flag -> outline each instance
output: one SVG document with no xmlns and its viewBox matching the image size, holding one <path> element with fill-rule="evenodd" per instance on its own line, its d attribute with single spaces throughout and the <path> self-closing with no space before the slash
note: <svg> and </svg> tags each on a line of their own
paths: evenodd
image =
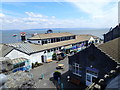
<svg viewBox="0 0 120 90">
<path fill-rule="evenodd" d="M 18 35 L 14 34 L 11 36 L 15 37 Z"/>
</svg>

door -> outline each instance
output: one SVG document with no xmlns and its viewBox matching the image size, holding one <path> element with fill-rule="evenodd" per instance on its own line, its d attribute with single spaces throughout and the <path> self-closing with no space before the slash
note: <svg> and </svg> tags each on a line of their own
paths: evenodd
<svg viewBox="0 0 120 90">
<path fill-rule="evenodd" d="M 86 86 L 90 86 L 94 81 L 97 77 L 97 76 L 87 73 L 86 74 Z"/>
<path fill-rule="evenodd" d="M 41 56 L 42 63 L 44 63 L 44 55 Z"/>
</svg>

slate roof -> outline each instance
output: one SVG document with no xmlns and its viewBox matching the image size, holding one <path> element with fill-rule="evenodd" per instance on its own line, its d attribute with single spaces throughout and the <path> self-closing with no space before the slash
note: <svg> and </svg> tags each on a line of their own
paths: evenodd
<svg viewBox="0 0 120 90">
<path fill-rule="evenodd" d="M 0 57 L 3 57 L 13 50 L 13 48 L 4 44 L 0 44 Z"/>
<path fill-rule="evenodd" d="M 75 35 L 68 32 L 64 32 L 62 33 L 54 33 L 42 34 L 38 34 L 28 39 L 29 40 L 34 39 L 32 40 L 37 39 L 46 39 L 51 38 L 62 37 L 67 36 L 71 36 Z"/>
<path fill-rule="evenodd" d="M 86 72 L 86 67 L 91 67 L 91 66 L 99 71 L 99 77 L 102 78 L 104 77 L 104 74 L 110 72 L 110 70 L 114 70 L 116 68 L 117 64 L 117 63 L 106 55 L 104 54 L 106 53 L 101 52 L 101 50 L 97 48 L 94 44 L 91 44 L 90 46 L 77 53 L 72 56 L 67 57 L 69 58 L 69 64 L 77 63 L 81 66 L 79 67 L 82 67 L 82 72 L 84 73 L 81 73 L 81 74 L 85 81 L 86 76 L 85 78 Z"/>
<path fill-rule="evenodd" d="M 117 38 L 102 44 L 97 47 L 110 57 L 113 57 L 111 58 L 116 59 L 114 60 L 120 63 L 120 37 L 118 38 Z"/>
<path fill-rule="evenodd" d="M 14 48 L 23 52 L 27 54 L 31 54 L 37 52 L 39 52 L 45 50 L 54 48 L 59 47 L 60 47 L 72 44 L 76 43 L 87 40 L 85 39 L 86 40 L 80 39 L 82 40 L 78 39 L 73 40 L 75 39 L 72 40 L 62 41 L 61 42 L 51 43 L 43 45 L 34 44 L 30 43 L 20 43 L 22 42 L 16 43 L 11 43 L 6 45 L 11 46 Z"/>
<path fill-rule="evenodd" d="M 64 41 L 52 43 L 41 45 L 29 43 L 23 43 L 21 42 L 17 43 L 13 43 L 7 44 L 5 45 L 11 46 L 16 49 L 23 52 L 24 53 L 28 54 L 28 55 L 39 52 L 41 51 L 50 49 L 58 47 L 66 46 L 72 44 L 79 43 L 80 42 L 89 40 L 89 38 L 82 37 L 79 35 L 77 35 L 76 38 L 77 39 L 75 39 Z"/>
<path fill-rule="evenodd" d="M 91 38 L 92 36 L 94 39 L 98 39 L 99 37 L 91 35 L 92 34 L 82 34 L 77 36 L 80 36 L 77 38 L 80 38 L 87 39 L 87 40 Z"/>
</svg>

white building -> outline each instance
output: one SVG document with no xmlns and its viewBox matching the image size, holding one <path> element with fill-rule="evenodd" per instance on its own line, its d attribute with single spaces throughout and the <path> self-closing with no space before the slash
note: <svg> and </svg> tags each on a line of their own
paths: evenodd
<svg viewBox="0 0 120 90">
<path fill-rule="evenodd" d="M 27 59 L 30 60 L 30 65 L 32 65 L 32 63 L 37 63 L 35 62 L 41 63 L 48 62 L 52 60 L 52 56 L 54 52 L 54 51 L 62 49 L 64 46 L 67 50 L 67 47 L 72 48 L 74 46 L 81 46 L 82 44 L 86 44 L 90 39 L 91 37 L 95 38 L 96 41 L 96 37 L 94 37 L 91 35 L 76 35 L 69 33 L 49 33 L 47 34 L 38 34 L 28 39 L 28 42 L 23 42 L 7 44 L 5 46 L 8 48 L 10 48 L 9 53 L 8 51 L 5 55 L 4 53 L 4 57 L 9 57 L 11 59 L 20 58 L 22 57 Z M 98 37 L 97 38 L 98 40 Z"/>
</svg>

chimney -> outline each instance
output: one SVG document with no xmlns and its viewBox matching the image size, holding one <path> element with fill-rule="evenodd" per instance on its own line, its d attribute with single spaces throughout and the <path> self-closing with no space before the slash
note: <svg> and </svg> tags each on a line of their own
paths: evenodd
<svg viewBox="0 0 120 90">
<path fill-rule="evenodd" d="M 26 32 L 22 32 L 20 33 L 21 37 L 21 41 L 25 41 L 26 39 Z"/>
</svg>

